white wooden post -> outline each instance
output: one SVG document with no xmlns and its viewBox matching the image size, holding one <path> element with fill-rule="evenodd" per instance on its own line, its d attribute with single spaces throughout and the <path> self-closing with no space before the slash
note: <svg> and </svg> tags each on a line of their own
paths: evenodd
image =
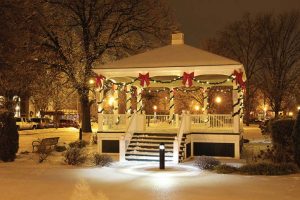
<svg viewBox="0 0 300 200">
<path fill-rule="evenodd" d="M 238 114 L 233 117 L 233 133 L 239 133 L 240 131 L 240 118 L 239 114 Z M 233 89 L 237 88 L 236 87 L 236 84 L 234 84 L 232 92 L 232 95 L 233 105 L 238 102 L 239 94 L 238 96 L 238 91 Z M 239 108 L 239 105 L 238 105 L 233 108 L 233 113 L 234 113 L 238 112 Z"/>
<path fill-rule="evenodd" d="M 136 125 L 136 131 L 143 132 L 141 131 L 145 131 L 146 125 L 146 117 L 143 111 L 142 114 L 136 114 L 136 123 L 135 121 Z"/>
<path fill-rule="evenodd" d="M 179 114 L 175 114 L 175 121 L 176 129 L 179 125 Z"/>
<path fill-rule="evenodd" d="M 139 86 L 137 86 L 137 109 L 138 113 L 142 113 L 141 112 L 143 108 L 142 95 L 142 88 Z"/>
<path fill-rule="evenodd" d="M 176 136 L 173 142 L 173 162 L 176 164 L 180 163 L 179 162 L 179 148 L 178 139 Z"/>
<path fill-rule="evenodd" d="M 132 102 L 131 98 L 132 96 L 131 91 L 131 87 L 130 85 L 126 85 L 126 113 L 125 111 L 126 117 L 126 128 L 129 122 L 129 118 L 127 118 L 131 115 L 132 109 L 131 111 L 132 107 L 131 109 L 132 103 L 130 102 Z"/>
<path fill-rule="evenodd" d="M 188 110 L 185 116 L 185 133 L 186 133 L 190 132 L 191 128 L 191 116 L 189 111 Z"/>
<path fill-rule="evenodd" d="M 208 102 L 208 94 L 207 87 L 204 87 L 204 91 L 203 96 L 204 94 L 203 107 L 203 114 L 206 115 L 208 114 L 208 108 L 207 110 Z"/>
<path fill-rule="evenodd" d="M 104 131 L 103 130 L 103 109 L 104 105 L 103 107 L 104 101 L 104 89 L 102 88 L 98 93 L 97 103 L 98 105 L 98 132 Z"/>
<path fill-rule="evenodd" d="M 174 123 L 176 126 L 176 120 L 174 116 L 175 112 L 174 99 L 174 88 L 172 87 L 173 88 L 168 88 L 170 89 L 169 96 L 169 120 L 173 120 L 172 123 Z"/>
<path fill-rule="evenodd" d="M 118 114 L 119 107 L 119 103 L 117 102 L 119 102 L 118 95 L 118 90 L 114 90 L 113 96 L 114 100 L 113 105 L 113 112 L 114 114 Z"/>
<path fill-rule="evenodd" d="M 126 148 L 125 137 L 123 136 L 121 136 L 119 142 L 119 160 L 120 162 L 124 162 L 125 160 Z"/>
</svg>

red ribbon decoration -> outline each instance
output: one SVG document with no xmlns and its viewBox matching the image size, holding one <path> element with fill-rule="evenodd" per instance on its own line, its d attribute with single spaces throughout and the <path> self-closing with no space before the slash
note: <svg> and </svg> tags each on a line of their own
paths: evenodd
<svg viewBox="0 0 300 200">
<path fill-rule="evenodd" d="M 150 80 L 149 73 L 142 75 L 144 74 L 139 73 L 139 77 L 140 83 L 141 86 L 145 87 L 145 85 L 148 86 L 150 85 Z"/>
<path fill-rule="evenodd" d="M 192 79 L 193 81 L 194 76 L 194 72 L 193 72 L 189 74 L 185 72 L 184 72 L 183 76 L 183 80 L 182 83 L 186 86 L 191 87 L 193 84 Z"/>
<path fill-rule="evenodd" d="M 96 77 L 96 81 L 94 82 L 96 82 L 96 86 L 101 88 L 103 84 L 103 80 L 106 78 L 102 75 L 100 75 Z"/>
<path fill-rule="evenodd" d="M 233 75 L 235 76 L 236 84 L 239 84 L 242 89 L 245 90 L 245 82 L 243 80 L 243 73 L 240 69 L 240 72 L 239 72 L 235 70 L 234 71 Z"/>
</svg>

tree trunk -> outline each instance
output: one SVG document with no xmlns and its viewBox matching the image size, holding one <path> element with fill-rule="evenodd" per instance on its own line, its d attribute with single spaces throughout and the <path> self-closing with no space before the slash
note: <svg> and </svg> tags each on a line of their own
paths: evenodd
<svg viewBox="0 0 300 200">
<path fill-rule="evenodd" d="M 13 99 L 13 96 L 6 96 L 5 99 L 5 104 L 4 104 L 7 111 L 11 113 L 14 113 L 15 111 L 15 103 Z"/>
<path fill-rule="evenodd" d="M 80 100 L 82 116 L 82 131 L 85 132 L 92 132 L 90 118 L 90 106 L 89 99 L 87 94 L 80 94 Z"/>
<path fill-rule="evenodd" d="M 275 99 L 274 106 L 275 119 L 278 119 L 279 118 L 279 114 L 281 107 L 281 102 L 276 100 Z"/>
</svg>

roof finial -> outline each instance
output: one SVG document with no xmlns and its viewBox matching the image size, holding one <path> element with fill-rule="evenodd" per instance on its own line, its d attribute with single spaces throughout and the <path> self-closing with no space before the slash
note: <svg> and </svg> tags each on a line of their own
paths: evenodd
<svg viewBox="0 0 300 200">
<path fill-rule="evenodd" d="M 172 45 L 183 44 L 184 44 L 184 34 L 178 31 L 177 31 L 173 33 L 172 36 Z"/>
</svg>

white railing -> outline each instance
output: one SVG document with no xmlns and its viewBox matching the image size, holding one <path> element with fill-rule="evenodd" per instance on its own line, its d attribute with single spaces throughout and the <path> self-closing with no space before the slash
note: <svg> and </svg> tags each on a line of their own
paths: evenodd
<svg viewBox="0 0 300 200">
<path fill-rule="evenodd" d="M 191 115 L 191 125 L 194 126 L 206 127 L 209 120 L 208 115 L 207 115 L 201 114 L 203 115 Z"/>
<path fill-rule="evenodd" d="M 148 125 L 151 124 L 159 124 L 164 123 L 168 124 L 170 122 L 170 118 L 169 120 L 170 116 L 168 115 L 146 115 L 146 122 Z"/>
<path fill-rule="evenodd" d="M 192 127 L 197 128 L 197 127 L 202 128 L 200 127 L 211 128 L 232 128 L 233 126 L 233 119 L 232 115 L 228 114 L 210 114 L 206 115 L 191 115 L 191 119 Z"/>
<path fill-rule="evenodd" d="M 228 114 L 227 115 L 225 114 L 221 115 L 215 114 L 210 114 L 212 115 L 208 115 L 209 121 L 209 127 L 216 128 L 229 128 L 233 127 L 233 119 L 232 115 Z"/>
<path fill-rule="evenodd" d="M 118 129 L 120 128 L 125 129 L 127 124 L 128 124 L 129 119 L 129 115 L 125 114 L 103 114 L 103 127 L 110 129 Z"/>
</svg>

